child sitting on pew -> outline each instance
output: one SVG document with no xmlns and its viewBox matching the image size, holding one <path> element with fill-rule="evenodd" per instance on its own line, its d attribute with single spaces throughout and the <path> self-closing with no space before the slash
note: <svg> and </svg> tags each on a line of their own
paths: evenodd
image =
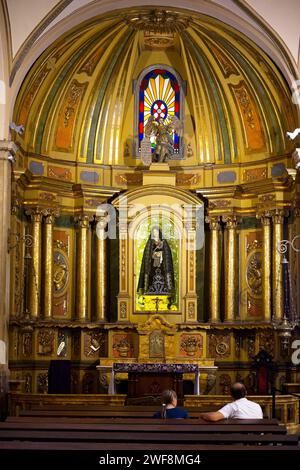
<svg viewBox="0 0 300 470">
<path fill-rule="evenodd" d="M 162 407 L 161 411 L 154 412 L 153 418 L 157 418 L 170 419 L 174 418 L 177 419 L 184 419 L 189 418 L 187 411 L 182 408 L 177 407 L 177 395 L 175 391 L 170 389 L 163 392 L 161 397 L 162 401 Z"/>
</svg>

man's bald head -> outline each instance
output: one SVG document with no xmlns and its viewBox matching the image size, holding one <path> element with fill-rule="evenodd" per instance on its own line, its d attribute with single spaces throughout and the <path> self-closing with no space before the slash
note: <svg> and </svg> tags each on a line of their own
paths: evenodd
<svg viewBox="0 0 300 470">
<path fill-rule="evenodd" d="M 231 388 L 231 394 L 232 396 L 235 400 L 243 398 L 247 395 L 247 391 L 245 385 L 239 382 L 237 382 L 233 384 Z"/>
</svg>

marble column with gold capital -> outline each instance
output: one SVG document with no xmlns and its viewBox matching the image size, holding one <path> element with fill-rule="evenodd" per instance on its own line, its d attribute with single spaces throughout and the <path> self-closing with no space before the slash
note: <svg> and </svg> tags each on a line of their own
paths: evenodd
<svg viewBox="0 0 300 470">
<path fill-rule="evenodd" d="M 86 214 L 81 214 L 74 219 L 79 225 L 77 256 L 77 290 L 76 313 L 77 320 L 86 321 L 90 320 L 89 295 L 89 287 L 90 283 L 89 274 L 89 269 L 90 263 L 89 256 L 90 248 L 89 250 L 90 240 L 90 217 Z"/>
<path fill-rule="evenodd" d="M 105 321 L 106 315 L 106 290 L 107 286 L 106 269 L 106 246 L 105 231 L 107 224 L 107 216 L 100 216 L 95 218 L 96 222 L 96 297 L 96 320 L 102 322 L 100 321 Z"/>
<path fill-rule="evenodd" d="M 271 296 L 272 292 L 271 275 L 271 262 L 272 258 L 271 253 L 271 246 L 272 242 L 271 233 L 271 219 L 270 214 L 268 212 L 261 214 L 261 220 L 263 232 L 263 292 L 264 314 L 264 321 L 270 321 L 272 316 L 272 311 Z"/>
<path fill-rule="evenodd" d="M 273 311 L 274 319 L 278 320 L 282 319 L 283 313 L 283 296 L 282 273 L 282 268 L 281 264 L 282 256 L 278 248 L 279 243 L 283 238 L 283 229 L 284 217 L 287 215 L 285 211 L 281 209 L 277 209 L 272 213 L 273 229 Z"/>
<path fill-rule="evenodd" d="M 210 307 L 209 314 L 209 322 L 220 322 L 220 243 L 219 239 L 220 227 L 220 216 L 206 216 L 206 222 L 209 223 L 210 231 L 210 254 L 209 285 L 209 303 Z"/>
<path fill-rule="evenodd" d="M 55 218 L 59 215 L 57 210 L 46 209 L 44 212 L 45 217 L 44 220 L 44 232 L 43 236 L 44 246 L 43 260 L 44 280 L 43 303 L 43 312 L 44 318 L 48 319 L 52 317 L 53 290 L 53 226 Z"/>
<path fill-rule="evenodd" d="M 34 207 L 36 208 L 31 208 L 26 211 L 26 214 L 30 216 L 31 220 L 31 234 L 32 238 L 31 255 L 31 264 L 28 268 L 28 303 L 27 308 L 29 315 L 33 318 L 37 318 L 40 313 L 40 303 L 41 281 L 41 238 L 42 240 L 41 233 L 42 211 L 39 207 Z"/>
<path fill-rule="evenodd" d="M 226 224 L 226 236 L 225 259 L 225 309 L 224 322 L 233 322 L 235 318 L 236 302 L 236 268 L 237 258 L 236 235 L 236 230 L 238 221 L 236 215 L 227 216 L 222 219 Z"/>
</svg>

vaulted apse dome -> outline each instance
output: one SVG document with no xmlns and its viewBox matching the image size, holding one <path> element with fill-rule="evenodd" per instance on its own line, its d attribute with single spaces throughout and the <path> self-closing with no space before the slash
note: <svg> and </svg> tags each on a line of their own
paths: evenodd
<svg viewBox="0 0 300 470">
<path fill-rule="evenodd" d="M 94 18 L 74 28 L 50 46 L 35 62 L 22 84 L 15 106 L 14 121 L 25 126 L 25 134 L 17 139 L 27 154 L 41 155 L 55 159 L 102 165 L 140 165 L 142 161 L 134 155 L 134 142 L 138 120 L 134 92 L 134 83 L 143 71 L 153 65 L 166 66 L 180 76 L 186 90 L 184 102 L 184 143 L 190 149 L 189 158 L 173 165 L 228 164 L 253 161 L 286 154 L 291 150 L 285 138 L 285 132 L 295 127 L 296 117 L 288 86 L 274 64 L 254 43 L 231 27 L 213 18 L 185 11 L 173 10 L 167 11 L 144 9 L 121 11 Z"/>
</svg>

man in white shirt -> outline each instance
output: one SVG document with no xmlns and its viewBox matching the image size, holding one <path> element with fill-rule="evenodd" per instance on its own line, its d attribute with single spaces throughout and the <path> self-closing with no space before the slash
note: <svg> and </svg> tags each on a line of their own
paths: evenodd
<svg viewBox="0 0 300 470">
<path fill-rule="evenodd" d="M 233 402 L 226 405 L 216 412 L 202 413 L 200 415 L 201 418 L 208 421 L 217 421 L 225 419 L 263 419 L 263 414 L 260 405 L 247 399 L 246 397 L 247 393 L 246 388 L 242 383 L 237 382 L 231 386 L 231 394 L 234 399 Z"/>
</svg>

